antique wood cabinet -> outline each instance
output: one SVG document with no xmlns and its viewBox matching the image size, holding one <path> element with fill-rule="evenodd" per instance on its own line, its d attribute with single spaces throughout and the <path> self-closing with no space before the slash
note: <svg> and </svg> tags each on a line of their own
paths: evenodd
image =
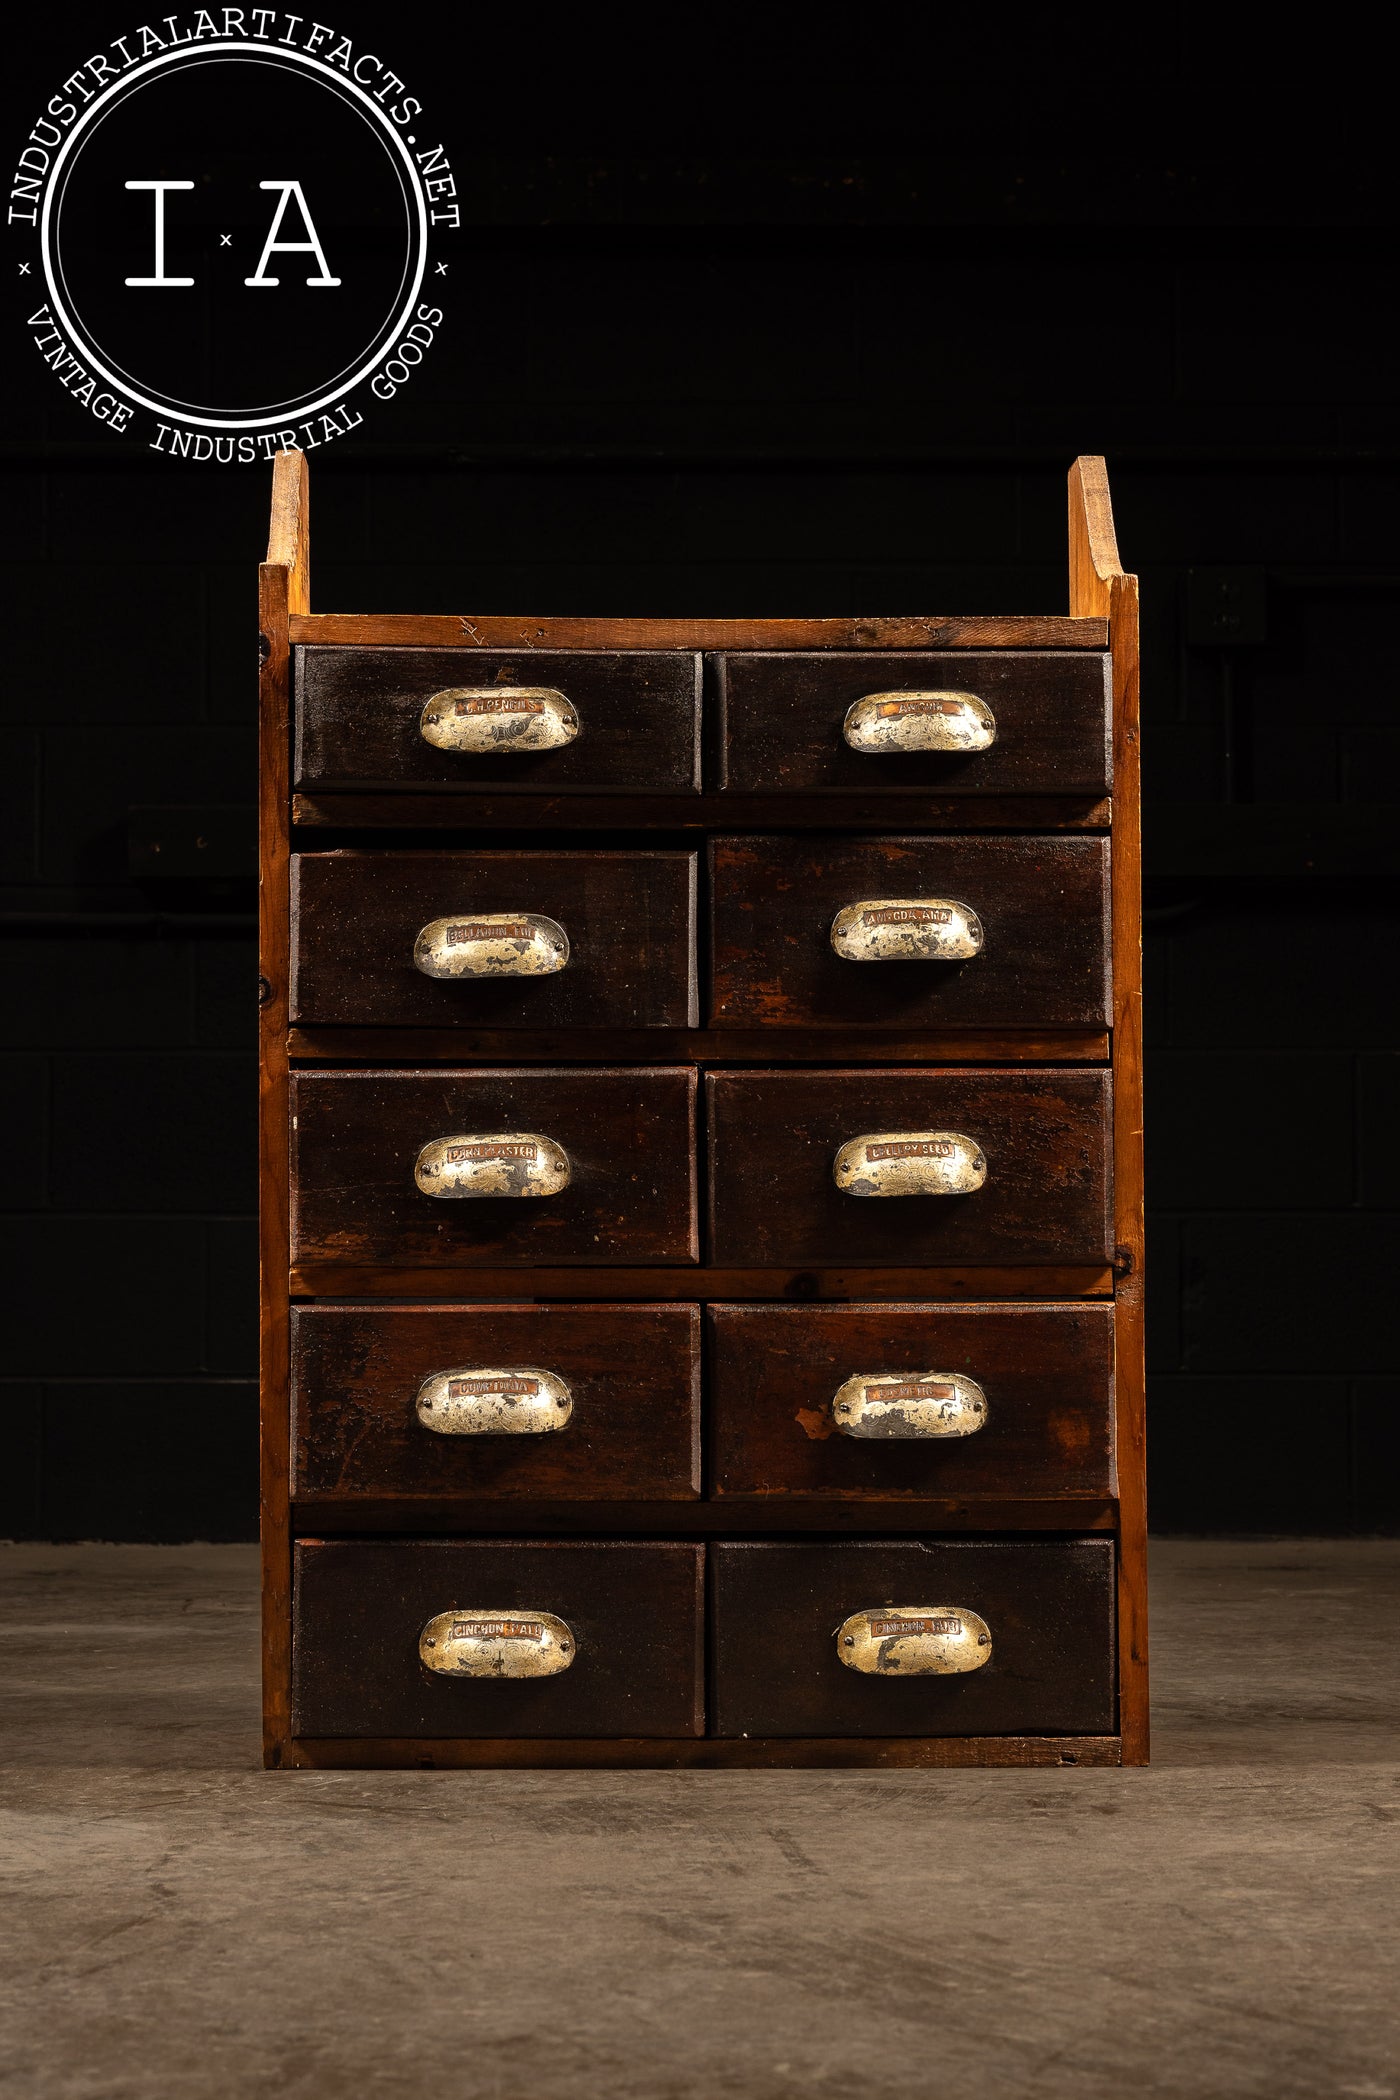
<svg viewBox="0 0 1400 2100">
<path fill-rule="evenodd" d="M 1068 616 L 720 621 L 311 614 L 306 461 L 288 452 L 275 462 L 271 542 L 261 574 L 261 1224 L 265 1754 L 269 1765 L 1046 1765 L 1146 1760 L 1137 591 L 1119 564 L 1102 461 L 1070 471 Z"/>
</svg>

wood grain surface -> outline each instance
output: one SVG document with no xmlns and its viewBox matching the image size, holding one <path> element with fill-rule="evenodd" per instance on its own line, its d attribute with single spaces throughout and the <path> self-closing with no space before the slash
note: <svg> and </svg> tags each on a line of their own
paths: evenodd
<svg viewBox="0 0 1400 2100">
<path fill-rule="evenodd" d="M 382 1064 L 391 1056 L 409 1065 L 477 1059 L 485 1063 L 610 1064 L 695 1061 L 708 1064 L 873 1064 L 1107 1063 L 1110 1040 L 1106 1031 L 1094 1029 L 866 1029 L 856 1025 L 814 1029 L 726 1026 L 706 1029 L 620 1030 L 445 1029 L 303 1025 L 289 1030 L 286 1049 L 293 1061 Z"/>
<path fill-rule="evenodd" d="M 292 1016 L 296 1022 L 429 1026 L 472 1029 L 687 1028 L 699 1018 L 696 985 L 696 855 L 637 851 L 385 852 L 337 851 L 292 857 Z M 571 947 L 566 968 L 548 976 L 433 980 L 414 967 L 414 945 L 421 928 L 436 918 L 515 911 L 544 914 L 563 926 Z"/>
<path fill-rule="evenodd" d="M 449 829 L 456 831 L 518 830 L 525 823 L 546 833 L 559 829 L 704 832 L 711 829 L 828 829 L 841 824 L 863 829 L 909 823 L 932 831 L 1107 830 L 1112 818 L 1111 798 L 1100 795 L 1056 796 L 930 795 L 927 788 L 872 793 L 662 794 L 639 796 L 532 792 L 525 801 L 517 794 L 441 790 L 404 783 L 380 792 L 317 791 L 293 796 L 293 822 L 300 828 L 353 832 Z"/>
<path fill-rule="evenodd" d="M 675 1769 L 684 1770 L 805 1769 L 861 1770 L 1106 1767 L 1122 1763 L 1119 1739 L 1114 1736 L 991 1736 L 987 1737 L 736 1740 L 704 1738 L 669 1741 L 638 1739 L 599 1742 L 567 1738 L 552 1740 L 300 1739 L 289 1744 L 284 1762 L 288 1769 Z"/>
<path fill-rule="evenodd" d="M 709 1258 L 720 1266 L 731 1264 L 1089 1263 L 1110 1258 L 1110 1083 L 1107 1073 L 1087 1070 L 863 1070 L 723 1072 L 706 1077 L 710 1217 Z M 866 1133 L 956 1132 L 979 1143 L 988 1159 L 985 1184 L 973 1195 L 858 1199 L 835 1188 L 831 1168 L 841 1145 Z"/>
<path fill-rule="evenodd" d="M 400 1523 L 422 1523 L 416 1504 L 520 1499 L 597 1502 L 631 1497 L 659 1502 L 697 1497 L 700 1489 L 700 1311 L 694 1305 L 463 1306 L 439 1305 L 298 1307 L 292 1314 L 293 1497 L 331 1507 L 391 1498 Z M 440 1435 L 424 1427 L 414 1405 L 423 1380 L 445 1369 L 540 1367 L 563 1377 L 573 1398 L 570 1419 L 562 1430 L 541 1435 Z"/>
<path fill-rule="evenodd" d="M 1106 1028 L 1109 1012 L 1109 848 L 1097 838 L 942 838 L 829 834 L 816 838 L 764 835 L 722 836 L 711 843 L 711 1026 L 920 1028 Z M 859 900 L 947 898 L 974 909 L 983 928 L 983 950 L 964 962 L 851 962 L 831 948 L 831 922 L 842 908 Z"/>
<path fill-rule="evenodd" d="M 1108 1496 L 1113 1492 L 1113 1311 L 1103 1305 L 894 1305 L 832 1307 L 717 1304 L 706 1307 L 711 1493 L 718 1498 L 761 1497 L 775 1514 L 794 1498 L 836 1497 L 907 1502 L 932 1495 L 969 1497 Z M 831 1410 L 833 1395 L 846 1378 L 896 1373 L 960 1373 L 976 1380 L 988 1399 L 987 1423 L 970 1436 L 951 1439 L 869 1440 L 838 1434 Z"/>
<path fill-rule="evenodd" d="M 873 616 L 747 619 L 539 616 L 321 614 L 293 619 L 291 637 L 293 644 L 350 647 L 432 647 L 474 651 L 783 650 L 1104 649 L 1108 642 L 1107 619 L 1054 616 L 1003 617 Z"/>
<path fill-rule="evenodd" d="M 519 1297 L 527 1290 L 535 1302 L 589 1300 L 783 1300 L 797 1303 L 886 1300 L 1038 1299 L 1045 1300 L 1111 1298 L 1114 1286 L 1113 1269 L 1101 1261 L 1089 1264 L 1000 1264 L 862 1265 L 858 1262 L 787 1267 L 697 1265 L 692 1267 L 631 1265 L 531 1267 L 527 1280 L 517 1268 L 451 1265 L 424 1267 L 318 1261 L 299 1263 L 290 1270 L 289 1285 L 294 1298 L 375 1296 L 483 1301 Z"/>
</svg>

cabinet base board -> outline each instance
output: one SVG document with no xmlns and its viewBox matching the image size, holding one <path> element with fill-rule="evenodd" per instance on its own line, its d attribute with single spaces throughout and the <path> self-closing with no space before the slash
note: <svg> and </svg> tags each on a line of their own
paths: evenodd
<svg viewBox="0 0 1400 2100">
<path fill-rule="evenodd" d="M 754 1769 L 1039 1768 L 1078 1766 L 1116 1766 L 1123 1763 L 1121 1737 L 1038 1737 L 717 1739 L 295 1739 L 271 1749 L 266 1761 L 271 1769 L 665 1769 L 724 1770 Z"/>
</svg>

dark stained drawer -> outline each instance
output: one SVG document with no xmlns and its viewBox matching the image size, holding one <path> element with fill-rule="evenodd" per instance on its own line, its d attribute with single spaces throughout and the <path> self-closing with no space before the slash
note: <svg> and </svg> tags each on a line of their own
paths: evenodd
<svg viewBox="0 0 1400 2100">
<path fill-rule="evenodd" d="M 944 652 L 940 653 L 746 654 L 725 656 L 720 665 L 722 787 L 731 791 L 911 790 L 974 794 L 1103 795 L 1111 785 L 1110 658 L 1094 652 Z M 989 712 L 995 733 L 983 749 L 853 749 L 845 735 L 849 710 L 867 699 L 874 729 L 852 725 L 852 734 L 870 740 L 958 733 L 957 715 Z M 964 694 L 980 705 L 970 710 L 953 697 Z"/>
<path fill-rule="evenodd" d="M 683 1544 L 308 1541 L 296 1547 L 293 1613 L 293 1733 L 311 1737 L 657 1737 L 697 1735 L 703 1731 L 703 1547 Z M 441 1662 L 476 1651 L 489 1671 L 493 1643 L 506 1660 L 504 1674 L 444 1674 L 427 1666 L 419 1646 L 431 1621 L 447 1617 L 431 1653 Z M 548 1658 L 565 1665 L 553 1674 L 512 1674 Z M 475 1635 L 453 1637 L 454 1625 L 477 1629 Z"/>
<path fill-rule="evenodd" d="M 1106 1027 L 1109 1019 L 1109 851 L 1107 839 L 1088 837 L 983 838 L 730 836 L 712 843 L 712 1019 L 714 1026 Z"/>
<path fill-rule="evenodd" d="M 699 1493 L 700 1312 L 695 1305 L 322 1305 L 293 1307 L 291 1319 L 293 1498 L 351 1504 L 368 1499 L 531 1498 L 565 1501 L 694 1499 Z"/>
<path fill-rule="evenodd" d="M 1016 1734 L 1112 1734 L 1116 1728 L 1114 1685 L 1114 1555 L 1111 1541 L 1094 1539 L 1035 1543 L 892 1542 L 813 1545 L 725 1543 L 710 1548 L 712 1612 L 712 1732 L 724 1736 L 942 1736 Z M 919 1643 L 887 1635 L 901 1616 L 925 1620 L 926 1637 L 954 1621 L 953 1643 L 977 1656 L 977 1619 L 987 1629 L 989 1660 L 955 1674 L 900 1676 L 917 1659 Z M 872 1661 L 867 1630 L 887 1666 L 870 1674 L 842 1663 L 840 1650 Z M 858 1614 L 872 1614 L 867 1629 L 841 1630 Z"/>
<path fill-rule="evenodd" d="M 292 1078 L 292 1259 L 383 1266 L 691 1262 L 697 1259 L 694 1141 L 695 1074 L 690 1068 L 645 1067 L 633 1069 L 574 1069 L 300 1072 Z M 423 1192 L 418 1171 L 436 1187 L 448 1182 L 493 1188 L 534 1184 L 554 1191 L 536 1196 L 495 1193 L 455 1196 Z"/>
<path fill-rule="evenodd" d="M 719 1497 L 905 1499 L 934 1495 L 1030 1497 L 1113 1494 L 1113 1309 L 1107 1304 L 888 1305 L 712 1305 L 707 1308 L 712 1491 Z"/>
<path fill-rule="evenodd" d="M 352 648 L 315 646 L 295 650 L 296 785 L 310 790 L 370 785 L 558 792 L 573 790 L 693 792 L 699 790 L 700 656 L 685 652 L 567 653 L 544 651 L 512 655 L 473 649 Z M 425 703 L 445 693 L 431 736 L 478 742 L 484 749 L 444 748 L 422 734 Z M 570 736 L 551 748 L 527 748 L 551 733 Z"/>
<path fill-rule="evenodd" d="M 707 1076 L 711 1260 L 723 1264 L 1103 1263 L 1110 1254 L 1109 1075 L 1099 1070 L 1031 1069 L 1014 1070 L 910 1069 L 712 1073 Z M 837 1186 L 834 1169 L 845 1147 L 859 1187 L 937 1176 L 981 1155 L 986 1177 L 974 1193 L 862 1195 Z"/>
<path fill-rule="evenodd" d="M 515 1027 L 688 1027 L 696 1024 L 695 957 L 696 855 L 676 852 L 342 852 L 292 856 L 292 1019 L 302 1023 Z"/>
</svg>

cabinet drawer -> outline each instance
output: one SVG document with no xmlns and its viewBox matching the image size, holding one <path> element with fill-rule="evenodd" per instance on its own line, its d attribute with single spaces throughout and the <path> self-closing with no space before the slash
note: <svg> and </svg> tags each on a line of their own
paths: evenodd
<svg viewBox="0 0 1400 2100">
<path fill-rule="evenodd" d="M 713 1493 L 778 1499 L 814 1496 L 882 1500 L 954 1495 L 1025 1497 L 1113 1494 L 1113 1311 L 1109 1305 L 946 1305 L 894 1303 L 816 1307 L 734 1304 L 708 1307 L 709 1404 Z"/>
<path fill-rule="evenodd" d="M 1109 1075 L 1099 1070 L 932 1070 L 914 1069 L 720 1073 L 707 1076 L 711 1259 L 722 1264 L 1103 1263 L 1110 1255 Z M 973 1194 L 852 1194 L 836 1185 L 837 1156 L 849 1145 L 857 1181 L 877 1186 L 941 1172 L 949 1138 L 965 1140 L 952 1164 L 968 1154 L 985 1160 L 985 1179 Z M 862 1166 L 869 1151 L 877 1154 L 878 1175 Z"/>
<path fill-rule="evenodd" d="M 734 836 L 716 839 L 712 847 L 712 1019 L 714 1026 L 1106 1027 L 1109 1019 L 1109 848 L 1106 839 L 1085 837 L 983 838 Z"/>
<path fill-rule="evenodd" d="M 304 1736 L 473 1737 L 658 1737 L 699 1735 L 703 1727 L 703 1547 L 685 1544 L 308 1541 L 296 1546 L 293 1643 L 293 1733 Z M 493 1639 L 505 1668 L 492 1674 L 445 1674 L 427 1666 L 420 1644 L 431 1621 L 447 1615 L 431 1653 L 441 1662 L 478 1648 L 489 1671 Z M 549 1660 L 565 1665 L 552 1674 L 517 1674 Z M 477 1628 L 475 1637 L 452 1636 L 453 1625 Z"/>
<path fill-rule="evenodd" d="M 292 1019 L 303 1023 L 515 1027 L 688 1027 L 697 1021 L 694 967 L 696 856 L 687 853 L 567 852 L 400 853 L 343 851 L 292 856 Z"/>
<path fill-rule="evenodd" d="M 894 1542 L 815 1545 L 725 1543 L 711 1547 L 713 1732 L 723 1736 L 944 1736 L 1010 1734 L 1109 1734 L 1115 1731 L 1113 1545 L 1094 1539 L 1033 1543 Z M 986 1626 L 988 1660 L 956 1674 L 899 1674 L 920 1660 L 918 1640 L 891 1640 L 881 1629 L 899 1623 L 900 1615 L 925 1623 L 926 1637 L 953 1620 L 952 1646 L 977 1654 L 975 1618 Z M 868 1662 L 883 1647 L 887 1667 L 869 1674 L 840 1660 L 847 1638 L 850 1654 Z M 872 1615 L 865 1628 L 844 1629 L 857 1614 Z"/>
<path fill-rule="evenodd" d="M 697 791 L 699 787 L 700 656 L 686 652 L 567 653 L 543 651 L 509 655 L 481 650 L 303 647 L 295 651 L 296 785 L 309 790 L 372 785 L 518 791 Z M 435 695 L 444 695 L 433 722 L 424 725 L 424 708 Z"/>
<path fill-rule="evenodd" d="M 1111 785 L 1110 658 L 1094 652 L 957 652 L 928 653 L 750 654 L 726 656 L 720 666 L 722 787 L 731 791 L 916 790 L 964 794 L 1104 794 Z M 982 748 L 944 750 L 912 747 L 920 741 L 963 734 L 966 723 Z M 873 748 L 855 749 L 847 739 L 849 711 L 865 700 L 871 703 L 848 731 Z"/>
<path fill-rule="evenodd" d="M 609 1306 L 322 1305 L 295 1307 L 291 1314 L 293 1498 L 346 1504 L 383 1498 L 414 1500 L 537 1498 L 564 1501 L 695 1499 L 699 1492 L 700 1315 L 697 1305 Z"/>
<path fill-rule="evenodd" d="M 695 1074 L 688 1068 L 646 1067 L 638 1069 L 301 1072 L 292 1077 L 292 1259 L 387 1266 L 687 1262 L 697 1259 L 694 1139 Z M 420 1170 L 437 1182 L 488 1188 L 542 1186 L 552 1194 L 425 1194 L 416 1177 Z"/>
</svg>

